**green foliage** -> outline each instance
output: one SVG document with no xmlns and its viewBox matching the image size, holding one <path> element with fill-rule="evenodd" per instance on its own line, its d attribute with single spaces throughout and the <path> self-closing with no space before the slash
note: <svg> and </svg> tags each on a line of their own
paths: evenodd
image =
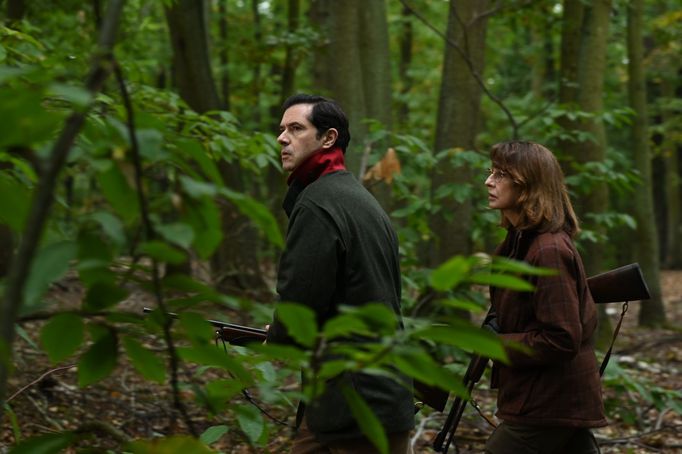
<svg viewBox="0 0 682 454">
<path fill-rule="evenodd" d="M 211 445 L 220 439 L 229 430 L 228 426 L 222 425 L 217 426 L 212 426 L 208 428 L 202 433 L 199 440 L 207 445 Z"/>
<path fill-rule="evenodd" d="M 603 382 L 604 386 L 616 391 L 616 397 L 606 399 L 605 404 L 607 412 L 631 424 L 638 424 L 639 410 L 641 404 L 635 396 L 649 404 L 660 412 L 671 410 L 682 415 L 682 391 L 665 389 L 646 379 L 641 377 L 637 374 L 631 373 L 612 358 L 605 372 Z"/>
<path fill-rule="evenodd" d="M 134 454 L 171 454 L 183 452 L 201 454 L 210 454 L 214 452 L 210 449 L 201 441 L 188 436 L 176 436 L 178 435 L 151 440 L 141 440 L 131 443 L 126 450 Z"/>
<path fill-rule="evenodd" d="M 76 435 L 70 432 L 60 432 L 62 433 L 48 434 L 30 438 L 14 446 L 9 452 L 12 454 L 55 454 L 61 452 L 76 440 Z"/>
<path fill-rule="evenodd" d="M 388 441 L 383 427 L 364 400 L 355 390 L 348 386 L 343 386 L 342 390 L 344 397 L 350 408 L 353 415 L 362 431 L 365 435 L 382 454 L 388 454 Z"/>
<path fill-rule="evenodd" d="M 53 317 L 45 324 L 41 330 L 41 343 L 44 349 L 53 363 L 58 363 L 75 353 L 82 343 L 84 338 L 84 324 L 82 318 L 74 314 L 64 313 Z"/>
</svg>

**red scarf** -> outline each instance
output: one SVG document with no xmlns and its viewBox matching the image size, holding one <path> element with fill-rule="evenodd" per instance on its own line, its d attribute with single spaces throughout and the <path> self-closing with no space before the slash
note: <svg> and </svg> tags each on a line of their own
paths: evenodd
<svg viewBox="0 0 682 454">
<path fill-rule="evenodd" d="M 293 181 L 297 180 L 305 186 L 313 182 L 322 176 L 326 174 L 342 170 L 346 170 L 343 150 L 337 146 L 327 150 L 321 149 L 315 152 L 295 170 L 291 174 L 286 181 L 290 186 Z"/>
</svg>

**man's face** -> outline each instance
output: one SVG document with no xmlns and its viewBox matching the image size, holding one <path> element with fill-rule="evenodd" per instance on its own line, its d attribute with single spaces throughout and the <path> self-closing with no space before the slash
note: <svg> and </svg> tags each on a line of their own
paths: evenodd
<svg viewBox="0 0 682 454">
<path fill-rule="evenodd" d="M 280 125 L 280 134 L 277 139 L 278 143 L 282 146 L 281 151 L 282 166 L 285 171 L 292 172 L 297 168 L 316 151 L 323 147 L 325 139 L 324 134 L 317 138 L 317 131 L 313 124 L 308 120 L 313 108 L 313 104 L 295 104 L 287 109 L 284 113 Z"/>
</svg>

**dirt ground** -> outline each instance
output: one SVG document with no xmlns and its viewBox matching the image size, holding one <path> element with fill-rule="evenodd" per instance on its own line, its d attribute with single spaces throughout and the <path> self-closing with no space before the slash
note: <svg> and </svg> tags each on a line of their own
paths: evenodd
<svg viewBox="0 0 682 454">
<path fill-rule="evenodd" d="M 156 385 L 139 377 L 129 364 L 121 363 L 112 376 L 97 385 L 78 389 L 75 368 L 67 363 L 52 367 L 46 356 L 23 339 L 16 342 L 15 358 L 16 368 L 8 383 L 8 400 L 17 421 L 14 426 L 6 415 L 0 424 L 0 454 L 6 453 L 16 440 L 15 426 L 21 427 L 21 438 L 79 427 L 91 432 L 92 437 L 81 446 L 94 447 L 94 452 L 120 452 L 121 441 L 184 432 L 184 427 L 170 428 L 171 402 L 168 387 Z M 603 453 L 682 453 L 682 414 L 663 404 L 654 404 L 644 398 L 635 390 L 654 391 L 654 402 L 667 391 L 678 391 L 677 410 L 681 407 L 679 392 L 682 388 L 682 271 L 662 271 L 662 285 L 668 323 L 666 328 L 653 330 L 637 328 L 638 303 L 631 303 L 611 360 L 628 373 L 630 388 L 620 393 L 610 387 L 604 389 L 610 426 L 594 431 Z M 287 452 L 290 430 L 270 424 L 270 441 L 267 447 L 255 448 L 250 446 L 234 421 L 226 421 L 232 428 L 213 447 L 222 452 L 231 454 Z M 459 453 L 479 453 L 492 428 L 469 406 L 462 419 L 455 442 Z M 418 425 L 413 434 L 415 453 L 433 452 L 429 445 L 448 414 L 425 412 L 418 416 Z M 483 379 L 474 395 L 486 415 L 494 414 L 495 397 Z M 199 432 L 216 422 L 206 418 L 205 410 L 194 404 L 187 390 L 188 411 Z M 59 288 L 65 301 L 80 299 L 79 290 L 65 281 Z M 35 343 L 41 322 L 28 322 L 24 326 Z M 130 298 L 130 310 L 140 310 L 145 303 L 144 298 Z M 621 310 L 620 305 L 614 304 L 609 309 L 614 327 Z M 271 409 L 277 417 L 293 417 L 287 409 Z M 196 377 L 182 376 L 183 380 L 192 381 Z"/>
</svg>

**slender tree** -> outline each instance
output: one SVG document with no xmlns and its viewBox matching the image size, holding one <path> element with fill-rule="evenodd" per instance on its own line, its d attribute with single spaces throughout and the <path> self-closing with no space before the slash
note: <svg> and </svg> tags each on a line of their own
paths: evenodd
<svg viewBox="0 0 682 454">
<path fill-rule="evenodd" d="M 288 39 L 285 49 L 285 60 L 282 70 L 280 94 L 280 105 L 284 102 L 286 98 L 292 94 L 294 90 L 296 77 L 296 69 L 298 61 L 296 57 L 296 48 Z M 300 16 L 300 0 L 289 0 L 287 14 L 287 31 L 290 37 L 294 35 L 299 30 Z"/>
<path fill-rule="evenodd" d="M 398 71 L 398 76 L 400 84 L 400 98 L 397 116 L 398 123 L 401 127 L 409 125 L 409 108 L 408 99 L 413 83 L 409 70 L 412 62 L 412 57 L 413 41 L 414 37 L 411 10 L 406 6 L 402 4 L 401 13 L 401 31 L 399 41 L 400 55 Z"/>
<path fill-rule="evenodd" d="M 630 106 L 636 115 L 631 128 L 633 153 L 642 183 L 641 188 L 634 193 L 634 215 L 637 222 L 637 257 L 649 286 L 652 298 L 648 303 L 640 306 L 639 319 L 640 325 L 659 326 L 665 321 L 665 313 L 661 293 L 659 263 L 659 247 L 653 205 L 652 170 L 646 101 L 646 83 L 644 74 L 642 30 L 643 0 L 631 0 L 628 8 L 627 19 L 628 81 L 628 94 Z"/>
<path fill-rule="evenodd" d="M 206 23 L 206 10 L 207 4 L 205 0 L 179 0 L 167 7 L 166 13 L 172 44 L 175 79 L 181 96 L 191 108 L 201 113 L 222 108 L 212 73 L 211 63 L 208 45 L 208 33 Z M 221 206 L 223 241 L 212 258 L 212 270 L 216 284 L 221 290 L 231 292 L 241 292 L 245 290 L 261 290 L 264 286 L 258 263 L 257 251 L 259 244 L 257 234 L 249 219 L 238 211 L 234 205 L 224 201 Z M 219 166 L 223 179 L 228 186 L 239 191 L 244 191 L 245 185 L 242 173 L 238 166 L 221 161 Z"/>
<path fill-rule="evenodd" d="M 472 74 L 472 69 L 481 75 L 483 68 L 487 17 L 481 17 L 480 13 L 488 9 L 488 2 L 473 0 L 458 1 L 450 0 L 448 26 L 438 107 L 435 142 L 434 147 L 436 152 L 448 149 L 454 154 L 461 150 L 470 150 L 475 148 L 475 139 L 479 126 L 479 115 L 482 89 Z M 430 265 L 436 265 L 456 254 L 465 254 L 471 252 L 470 235 L 472 212 L 472 204 L 469 197 L 458 201 L 451 194 L 436 201 L 442 207 L 430 220 L 435 239 L 428 254 Z M 454 167 L 446 161 L 433 172 L 432 179 L 433 193 L 437 193 L 442 186 L 471 182 L 473 177 L 471 169 L 464 167 Z"/>
<path fill-rule="evenodd" d="M 353 139 L 346 155 L 347 166 L 352 171 L 357 173 L 361 163 L 367 134 L 366 118 L 373 118 L 390 127 L 391 121 L 391 98 L 390 57 L 388 50 L 388 33 L 385 0 L 378 0 L 367 2 L 353 0 L 334 2 L 327 0 L 314 0 L 310 8 L 311 22 L 316 25 L 324 43 L 315 50 L 313 68 L 314 84 L 322 89 L 329 95 L 339 101 L 349 117 L 351 131 Z"/>
<path fill-rule="evenodd" d="M 585 11 L 582 29 L 582 36 L 578 72 L 578 104 L 581 111 L 591 114 L 589 118 L 581 119 L 576 128 L 588 134 L 590 138 L 579 143 L 576 158 L 580 163 L 597 162 L 605 160 L 607 143 L 605 127 L 599 115 L 603 112 L 603 85 L 606 68 L 606 49 L 611 8 L 611 0 L 594 0 Z M 597 214 L 606 212 L 609 206 L 609 190 L 606 182 L 597 182 L 591 188 L 589 192 L 580 196 L 579 203 L 583 219 L 588 214 Z M 585 263 L 588 274 L 596 274 L 602 270 L 605 258 L 605 246 L 603 242 L 591 242 L 586 244 Z M 592 223 L 591 228 L 600 233 L 605 234 L 604 226 Z"/>
<path fill-rule="evenodd" d="M 218 95 L 211 68 L 206 19 L 206 0 L 178 0 L 166 8 L 166 16 L 168 24 L 173 52 L 173 66 L 175 83 L 181 96 L 190 107 L 198 112 L 221 109 L 222 105 Z"/>
<path fill-rule="evenodd" d="M 675 132 L 666 130 L 663 135 L 662 151 L 664 163 L 666 222 L 666 236 L 664 262 L 666 266 L 678 269 L 682 267 L 682 183 L 682 168 L 680 164 L 680 145 L 675 141 Z M 661 84 L 661 93 L 665 99 L 675 99 L 675 81 L 668 77 L 663 77 Z M 664 108 L 662 114 L 663 123 L 667 125 L 673 123 L 675 115 L 672 108 Z M 674 70 L 674 74 L 678 75 L 678 71 Z"/>
<path fill-rule="evenodd" d="M 220 43 L 219 60 L 221 68 L 220 77 L 222 104 L 226 110 L 230 110 L 230 80 L 228 68 L 229 63 L 228 42 L 228 10 L 227 8 L 228 0 L 219 0 L 218 4 L 219 36 Z"/>
</svg>

